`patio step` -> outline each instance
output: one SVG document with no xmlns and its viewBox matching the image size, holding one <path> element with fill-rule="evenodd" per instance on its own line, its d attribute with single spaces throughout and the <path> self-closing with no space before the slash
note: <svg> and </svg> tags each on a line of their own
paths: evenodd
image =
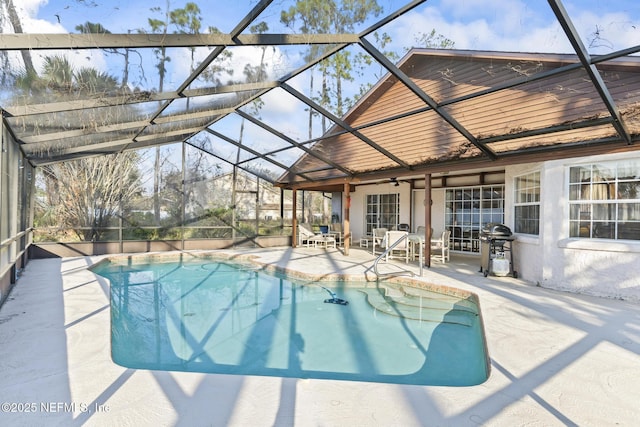
<svg viewBox="0 0 640 427">
<path fill-rule="evenodd" d="M 456 324 L 466 326 L 471 326 L 476 322 L 477 308 L 471 302 L 450 296 L 431 293 L 427 291 L 419 293 L 408 292 L 403 288 L 399 293 L 396 289 L 390 293 L 386 287 L 374 289 L 358 289 L 367 296 L 367 302 L 379 312 L 389 315 L 415 320 Z"/>
</svg>

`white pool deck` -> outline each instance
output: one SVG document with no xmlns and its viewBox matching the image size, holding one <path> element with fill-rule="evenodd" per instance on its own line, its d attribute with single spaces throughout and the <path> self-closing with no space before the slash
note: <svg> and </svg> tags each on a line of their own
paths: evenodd
<svg viewBox="0 0 640 427">
<path fill-rule="evenodd" d="M 129 369 L 114 364 L 110 357 L 110 322 L 108 283 L 86 269 L 103 257 L 82 257 L 31 261 L 0 311 L 0 426 L 401 426 L 637 426 L 640 419 L 640 304 L 552 291 L 509 277 L 482 277 L 477 258 L 457 258 L 445 265 L 434 262 L 420 280 L 471 290 L 479 295 L 493 372 L 481 386 L 461 387 L 411 386 L 357 382 L 152 371 Z M 360 274 L 373 260 L 371 253 L 352 248 L 348 257 L 335 249 L 282 248 L 241 250 L 258 255 L 261 261 L 304 271 L 321 273 L 342 272 Z"/>
</svg>

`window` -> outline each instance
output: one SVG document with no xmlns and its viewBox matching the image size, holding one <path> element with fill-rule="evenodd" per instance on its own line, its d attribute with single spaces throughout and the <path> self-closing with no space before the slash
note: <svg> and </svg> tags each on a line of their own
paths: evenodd
<svg viewBox="0 0 640 427">
<path fill-rule="evenodd" d="M 519 233 L 535 235 L 539 235 L 540 215 L 540 172 L 535 172 L 520 176 L 514 178 L 514 232 Z"/>
<path fill-rule="evenodd" d="M 451 231 L 452 250 L 466 252 L 479 252 L 480 248 L 479 232 L 483 225 L 491 222 L 502 223 L 504 218 L 504 185 L 495 185 L 491 186 L 483 186 L 447 189 L 445 207 L 445 228 Z"/>
<path fill-rule="evenodd" d="M 390 230 L 398 224 L 399 220 L 399 193 L 394 194 L 372 194 L 366 196 L 366 213 L 365 222 L 366 226 L 365 233 L 370 236 L 375 228 L 383 227 Z"/>
<path fill-rule="evenodd" d="M 570 233 L 570 237 L 579 237 L 597 239 L 613 239 L 640 240 L 640 159 L 616 162 L 609 162 L 571 167 L 569 173 Z"/>
</svg>

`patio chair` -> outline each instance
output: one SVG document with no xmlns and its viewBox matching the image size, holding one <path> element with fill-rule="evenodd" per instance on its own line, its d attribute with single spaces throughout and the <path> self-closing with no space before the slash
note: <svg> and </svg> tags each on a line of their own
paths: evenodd
<svg viewBox="0 0 640 427">
<path fill-rule="evenodd" d="M 386 257 L 387 262 L 390 257 L 393 258 L 395 254 L 399 253 L 404 254 L 405 263 L 408 263 L 411 253 L 411 246 L 408 237 L 408 231 L 391 230 L 393 231 L 387 231 L 385 236 L 384 243 L 385 249 L 388 249 L 392 247 L 394 243 L 400 241 L 397 245 L 387 252 Z"/>
<path fill-rule="evenodd" d="M 374 228 L 372 231 L 373 235 L 372 236 L 372 252 L 375 256 L 376 252 L 376 246 L 377 246 L 382 248 L 383 240 L 388 230 L 389 229 L 382 227 L 384 228 Z"/>
<path fill-rule="evenodd" d="M 308 248 L 311 242 L 313 244 L 314 239 L 317 235 L 312 229 L 311 225 L 308 223 L 299 223 L 298 226 L 298 243 L 301 247 L 304 243 Z"/>
<path fill-rule="evenodd" d="M 444 263 L 450 260 L 450 242 L 451 230 L 444 230 L 441 235 L 440 238 L 431 240 L 431 257 Z"/>
<path fill-rule="evenodd" d="M 336 249 L 336 241 L 334 237 L 329 234 L 315 233 L 312 229 L 310 224 L 306 223 L 298 224 L 299 245 L 301 246 L 306 243 L 306 247 L 310 247 L 312 244 L 314 248 L 320 246 L 326 248 L 332 247 Z"/>
<path fill-rule="evenodd" d="M 338 244 L 342 244 L 343 238 L 343 233 L 342 224 L 340 223 L 331 223 L 329 227 L 329 229 L 328 234 L 334 236 Z"/>
<path fill-rule="evenodd" d="M 403 223 L 401 223 L 396 226 L 396 230 L 402 231 L 406 231 L 408 232 L 410 231 L 410 227 L 409 224 Z"/>
</svg>

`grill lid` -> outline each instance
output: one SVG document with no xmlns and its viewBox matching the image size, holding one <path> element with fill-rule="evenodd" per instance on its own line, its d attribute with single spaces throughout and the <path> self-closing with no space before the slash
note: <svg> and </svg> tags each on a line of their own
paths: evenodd
<svg viewBox="0 0 640 427">
<path fill-rule="evenodd" d="M 487 237 L 507 237 L 512 235 L 510 228 L 503 224 L 497 223 L 486 223 L 481 230 L 481 234 Z"/>
</svg>

